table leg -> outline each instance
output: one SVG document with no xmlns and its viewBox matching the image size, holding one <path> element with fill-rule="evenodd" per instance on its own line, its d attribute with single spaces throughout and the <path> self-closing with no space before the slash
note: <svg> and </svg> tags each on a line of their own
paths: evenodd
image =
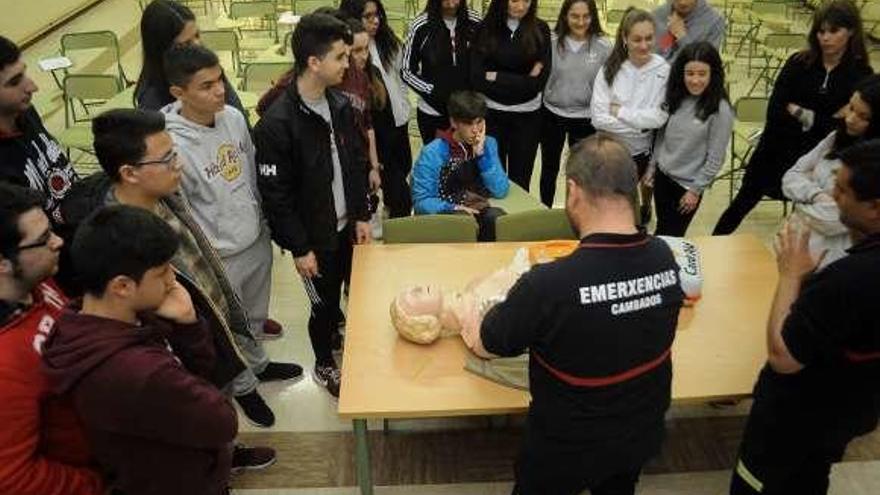
<svg viewBox="0 0 880 495">
<path fill-rule="evenodd" d="M 373 489 L 370 458 L 369 452 L 368 433 L 367 423 L 366 419 L 354 419 L 353 423 L 356 445 L 356 473 L 361 495 L 373 495 Z"/>
</svg>

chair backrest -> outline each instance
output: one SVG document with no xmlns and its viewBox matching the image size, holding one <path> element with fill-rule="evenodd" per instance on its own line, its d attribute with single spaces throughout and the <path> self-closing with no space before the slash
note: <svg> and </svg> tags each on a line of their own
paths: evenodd
<svg viewBox="0 0 880 495">
<path fill-rule="evenodd" d="M 765 38 L 764 45 L 768 48 L 787 52 L 799 50 L 807 46 L 807 40 L 805 34 L 791 33 L 768 33 Z"/>
<path fill-rule="evenodd" d="M 247 65 L 244 71 L 244 77 L 242 83 L 242 90 L 252 92 L 264 90 L 272 87 L 279 78 L 293 67 L 292 62 L 255 62 Z"/>
<path fill-rule="evenodd" d="M 70 51 L 85 50 L 106 49 L 112 58 L 112 63 L 116 65 L 117 76 L 121 85 L 129 83 L 122 67 L 118 39 L 115 33 L 108 30 L 96 31 L 64 34 L 61 38 L 61 54 L 70 57 Z"/>
<path fill-rule="evenodd" d="M 535 210 L 500 216 L 496 221 L 496 240 L 500 242 L 535 241 L 570 239 L 577 239 L 577 234 L 573 231 L 564 209 L 549 209 L 545 210 Z"/>
<path fill-rule="evenodd" d="M 607 11 L 606 16 L 606 23 L 613 24 L 618 24 L 622 21 L 625 14 L 625 10 L 616 9 L 612 9 Z M 613 32 L 611 35 L 614 36 Z"/>
<path fill-rule="evenodd" d="M 232 71 L 238 74 L 240 69 L 240 53 L 238 36 L 235 31 L 229 30 L 204 30 L 200 32 L 200 38 L 202 45 L 218 54 L 221 52 L 229 52 L 231 57 Z"/>
<path fill-rule="evenodd" d="M 87 112 L 86 100 L 92 104 L 105 102 L 121 92 L 123 88 L 121 83 L 115 75 L 93 74 L 68 74 L 64 79 L 62 86 L 65 106 L 65 123 L 68 128 L 73 123 L 89 119 L 77 116 L 75 108 L 77 100 Z"/>
<path fill-rule="evenodd" d="M 766 121 L 766 117 L 769 100 L 765 97 L 744 97 L 737 100 L 734 106 L 737 121 L 745 123 L 762 123 Z"/>
<path fill-rule="evenodd" d="M 755 14 L 762 15 L 781 16 L 785 16 L 787 12 L 787 4 L 783 2 L 763 1 L 756 1 L 751 4 L 751 11 Z"/>
<path fill-rule="evenodd" d="M 383 224 L 383 241 L 387 244 L 412 243 L 465 243 L 476 242 L 478 227 L 476 221 L 469 215 L 440 214 L 436 215 L 422 215 L 385 220 Z"/>
<path fill-rule="evenodd" d="M 65 77 L 63 84 L 65 99 L 94 100 L 108 100 L 124 89 L 120 85 L 118 80 L 114 75 L 80 74 L 70 74 Z"/>
<path fill-rule="evenodd" d="M 264 19 L 274 19 L 276 15 L 276 2 L 271 0 L 256 0 L 254 1 L 232 1 L 229 5 L 228 17 L 232 19 L 257 18 Z"/>
</svg>

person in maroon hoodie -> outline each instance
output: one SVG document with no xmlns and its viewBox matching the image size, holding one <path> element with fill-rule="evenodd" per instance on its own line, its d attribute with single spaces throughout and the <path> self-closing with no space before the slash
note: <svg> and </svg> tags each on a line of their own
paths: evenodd
<svg viewBox="0 0 880 495">
<path fill-rule="evenodd" d="M 197 316 L 188 292 L 176 280 L 170 262 L 180 244 L 172 229 L 161 219 L 145 209 L 120 205 L 100 209 L 79 226 L 72 247 L 72 259 L 86 291 L 80 307 L 72 307 L 61 316 L 44 346 L 43 361 L 55 393 L 70 394 L 85 426 L 94 454 L 113 486 L 127 495 L 217 495 L 226 493 L 237 423 L 236 412 L 223 394 L 207 380 L 215 360 L 207 326 Z"/>
</svg>

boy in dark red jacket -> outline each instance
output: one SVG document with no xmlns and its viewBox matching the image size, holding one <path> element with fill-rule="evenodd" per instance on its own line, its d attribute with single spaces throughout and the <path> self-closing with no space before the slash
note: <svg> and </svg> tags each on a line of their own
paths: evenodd
<svg viewBox="0 0 880 495">
<path fill-rule="evenodd" d="M 83 432 L 70 403 L 51 397 L 47 378 L 41 368 L 39 352 L 46 335 L 62 311 L 66 299 L 50 278 L 57 271 L 61 239 L 52 233 L 49 220 L 42 209 L 45 199 L 37 192 L 24 187 L 0 183 L 0 405 L 0 494 L 31 495 L 98 495 L 102 493 L 102 483 L 96 471 L 88 467 L 89 453 Z"/>
<path fill-rule="evenodd" d="M 176 234 L 162 219 L 143 209 L 121 205 L 100 209 L 79 227 L 72 246 L 73 261 L 85 290 L 82 307 L 64 313 L 44 346 L 44 361 L 55 392 L 70 394 L 84 424 L 95 455 L 116 488 L 128 495 L 219 495 L 227 492 L 233 441 L 237 432 L 236 413 L 223 394 L 206 380 L 214 363 L 213 347 L 204 322 L 198 319 L 188 293 L 176 280 L 170 262 L 179 245 Z"/>
</svg>

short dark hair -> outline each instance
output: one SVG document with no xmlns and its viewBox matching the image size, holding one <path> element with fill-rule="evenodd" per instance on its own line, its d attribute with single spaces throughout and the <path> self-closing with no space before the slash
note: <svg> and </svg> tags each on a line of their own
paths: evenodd
<svg viewBox="0 0 880 495">
<path fill-rule="evenodd" d="M 21 51 L 17 45 L 6 37 L 0 36 L 0 70 L 4 70 L 8 66 L 18 61 L 21 56 Z"/>
<path fill-rule="evenodd" d="M 844 166 L 850 170 L 850 179 L 849 184 L 858 200 L 863 201 L 880 199 L 880 139 L 870 139 L 853 145 L 831 156 L 840 160 Z"/>
<path fill-rule="evenodd" d="M 113 109 L 100 114 L 92 120 L 92 129 L 94 137 L 94 150 L 101 167 L 112 180 L 116 181 L 120 179 L 119 170 L 123 165 L 136 163 L 141 160 L 146 152 L 146 137 L 156 134 L 165 130 L 165 120 L 162 114 L 154 111 L 134 109 Z"/>
<path fill-rule="evenodd" d="M 194 44 L 188 45 L 174 45 L 164 54 L 163 66 L 168 83 L 173 86 L 184 87 L 188 85 L 194 75 L 201 70 L 220 66 L 220 61 L 216 54 L 208 48 Z"/>
<path fill-rule="evenodd" d="M 308 64 L 308 58 L 314 56 L 320 58 L 325 56 L 330 50 L 332 44 L 340 40 L 349 45 L 353 44 L 351 31 L 346 23 L 331 15 L 316 13 L 303 16 L 297 25 L 291 37 L 291 48 L 294 59 L 294 67 L 297 74 L 303 74 Z"/>
<path fill-rule="evenodd" d="M 179 247 L 179 240 L 171 227 L 162 219 L 145 209 L 124 205 L 115 205 L 100 209 L 87 218 L 77 229 L 71 249 L 74 267 L 86 293 L 99 297 L 103 295 L 108 283 L 117 276 L 126 276 L 139 283 L 147 271 L 171 260 Z"/>
<path fill-rule="evenodd" d="M 487 111 L 487 107 L 485 98 L 482 94 L 472 91 L 464 90 L 452 93 L 449 98 L 447 109 L 450 118 L 457 121 L 470 122 L 479 118 L 485 118 Z"/>
<path fill-rule="evenodd" d="M 15 260 L 19 251 L 18 246 L 22 239 L 21 233 L 18 222 L 20 217 L 25 213 L 36 208 L 42 208 L 44 201 L 43 195 L 37 191 L 23 186 L 0 182 L 0 256 L 6 259 Z"/>
<path fill-rule="evenodd" d="M 638 175 L 636 165 L 624 144 L 607 134 L 599 133 L 582 140 L 571 150 L 565 166 L 565 171 L 567 178 L 572 179 L 575 183 L 592 197 L 606 197 L 619 196 L 627 199 L 634 209 L 637 204 L 638 186 Z"/>
</svg>

